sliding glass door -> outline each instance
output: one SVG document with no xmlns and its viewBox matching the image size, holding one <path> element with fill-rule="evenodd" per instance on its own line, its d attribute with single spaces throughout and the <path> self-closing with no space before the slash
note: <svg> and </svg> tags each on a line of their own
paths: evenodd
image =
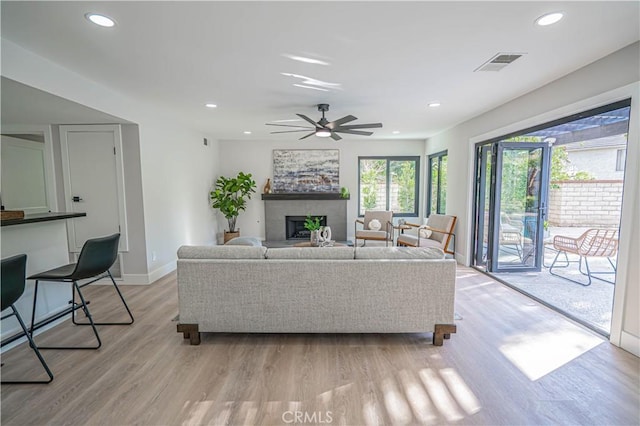
<svg viewBox="0 0 640 426">
<path fill-rule="evenodd" d="M 476 252 L 475 257 L 476 265 L 484 265 L 489 272 L 532 271 L 540 271 L 542 263 L 543 237 L 549 174 L 549 145 L 541 143 L 505 142 L 501 141 L 478 147 L 477 153 L 480 166 L 477 173 Z"/>
</svg>

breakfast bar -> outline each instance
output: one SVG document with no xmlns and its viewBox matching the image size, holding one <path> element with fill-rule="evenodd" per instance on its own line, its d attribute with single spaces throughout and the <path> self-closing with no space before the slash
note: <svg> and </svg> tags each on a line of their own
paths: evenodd
<svg viewBox="0 0 640 426">
<path fill-rule="evenodd" d="M 28 214 L 21 218 L 2 220 L 0 229 L 2 258 L 22 254 L 27 254 L 27 276 L 69 263 L 69 252 L 67 234 L 67 221 L 86 216 L 86 213 L 61 212 Z M 68 283 L 52 283 L 40 290 L 38 308 L 36 314 L 36 322 L 41 327 L 52 322 L 68 313 L 70 296 Z M 31 318 L 34 282 L 28 281 L 23 295 L 15 304 L 16 308 L 24 318 Z M 2 333 L 2 346 L 22 337 L 19 326 L 14 317 L 3 322 Z"/>
</svg>

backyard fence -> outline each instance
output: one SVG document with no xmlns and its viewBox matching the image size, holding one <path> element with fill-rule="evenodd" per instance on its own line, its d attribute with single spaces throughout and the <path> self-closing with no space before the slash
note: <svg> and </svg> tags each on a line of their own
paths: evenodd
<svg viewBox="0 0 640 426">
<path fill-rule="evenodd" d="M 548 221 L 551 226 L 570 227 L 607 227 L 618 228 L 620 220 L 622 202 L 623 180 L 588 180 L 584 181 L 552 181 L 549 199 L 549 208 Z"/>
</svg>

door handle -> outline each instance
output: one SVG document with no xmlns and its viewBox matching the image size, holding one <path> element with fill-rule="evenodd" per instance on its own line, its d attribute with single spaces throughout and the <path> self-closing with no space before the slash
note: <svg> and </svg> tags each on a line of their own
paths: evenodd
<svg viewBox="0 0 640 426">
<path fill-rule="evenodd" d="M 73 202 L 80 202 L 84 200 L 81 197 L 77 196 L 73 196 L 72 199 Z"/>
</svg>

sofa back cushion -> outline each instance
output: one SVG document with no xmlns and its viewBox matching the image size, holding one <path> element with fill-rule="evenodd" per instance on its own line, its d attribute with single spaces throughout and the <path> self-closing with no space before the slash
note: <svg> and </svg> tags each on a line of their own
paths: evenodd
<svg viewBox="0 0 640 426">
<path fill-rule="evenodd" d="M 300 248 L 296 247 L 287 247 L 285 248 L 269 248 L 266 253 L 265 257 L 268 259 L 313 259 L 336 260 L 343 260 L 354 259 L 354 251 L 353 247 L 324 247 L 320 248 L 314 247 L 304 247 Z"/>
<path fill-rule="evenodd" d="M 179 248 L 178 253 L 178 258 L 181 259 L 264 259 L 265 257 L 266 247 L 225 245 L 215 246 L 186 246 L 186 245 Z"/>
<path fill-rule="evenodd" d="M 355 251 L 355 259 L 444 259 L 445 255 L 442 249 L 434 247 L 358 247 Z"/>
</svg>

